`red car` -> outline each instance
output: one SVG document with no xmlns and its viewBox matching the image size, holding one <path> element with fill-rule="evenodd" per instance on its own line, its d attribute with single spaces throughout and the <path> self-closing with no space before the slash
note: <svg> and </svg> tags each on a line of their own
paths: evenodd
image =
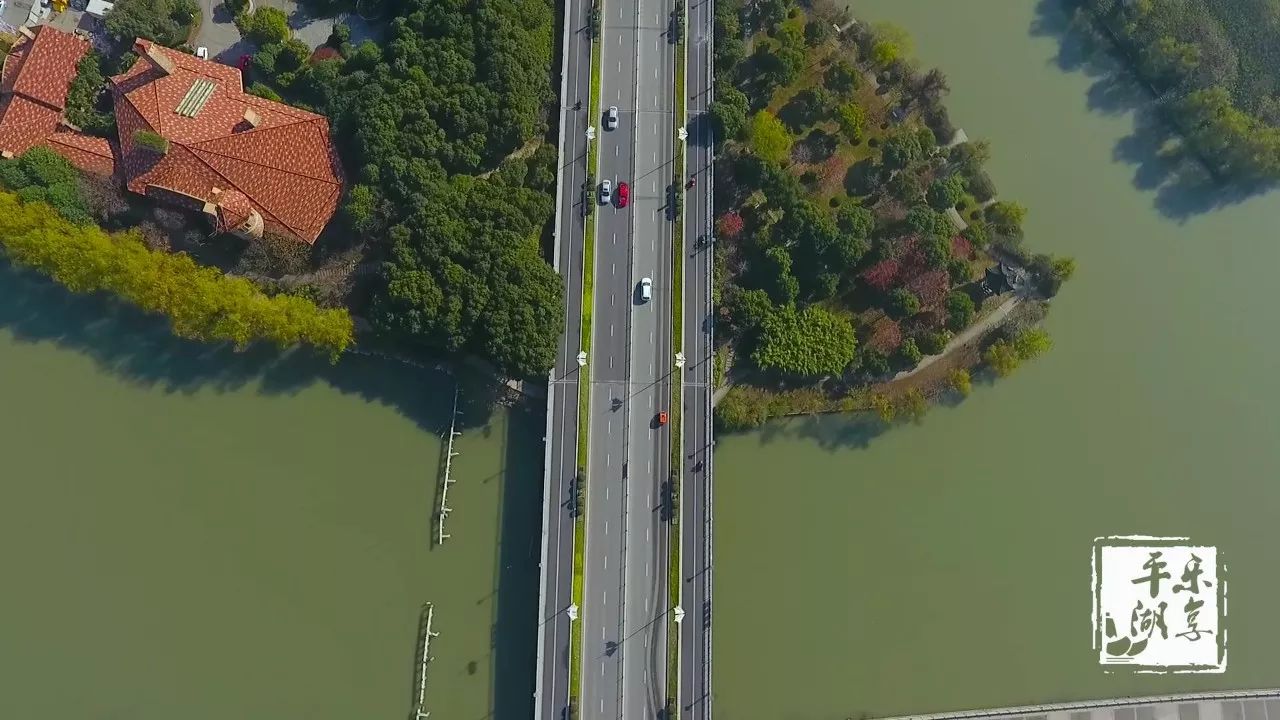
<svg viewBox="0 0 1280 720">
<path fill-rule="evenodd" d="M 620 208 L 624 208 L 628 205 L 629 199 L 629 185 L 624 182 L 620 182 L 617 189 L 618 205 Z"/>
<path fill-rule="evenodd" d="M 247 70 L 250 66 L 252 60 L 252 56 L 248 54 L 243 54 L 240 58 L 238 62 L 238 68 L 243 72 Z"/>
</svg>

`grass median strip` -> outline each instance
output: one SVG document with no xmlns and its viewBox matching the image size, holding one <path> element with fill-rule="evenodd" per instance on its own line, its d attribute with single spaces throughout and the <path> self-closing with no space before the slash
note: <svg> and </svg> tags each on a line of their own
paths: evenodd
<svg viewBox="0 0 1280 720">
<path fill-rule="evenodd" d="M 680 604 L 681 576 L 680 560 L 681 532 L 679 520 L 682 497 L 682 463 L 683 453 L 682 418 L 682 368 L 677 367 L 672 375 L 670 424 L 672 436 L 670 486 L 670 523 L 668 563 L 668 603 L 672 611 L 668 613 L 667 632 L 667 667 L 666 686 L 669 708 L 678 707 L 679 663 L 679 624 L 675 622 L 674 608 Z M 682 196 L 685 178 L 685 142 L 679 135 L 686 125 L 685 70 L 685 42 L 686 30 L 683 15 L 686 11 L 683 5 L 679 11 L 682 15 L 679 25 L 680 35 L 675 48 L 675 142 L 674 183 L 681 201 L 675 214 L 672 248 L 673 265 L 672 270 L 672 346 L 683 351 L 683 311 L 684 205 Z"/>
<path fill-rule="evenodd" d="M 589 489 L 587 474 L 589 442 L 589 418 L 591 387 L 591 369 L 589 364 L 579 367 L 577 474 L 576 480 L 581 486 L 578 492 L 574 529 L 572 593 L 572 603 L 580 609 L 583 604 L 585 551 L 586 493 Z M 584 232 L 583 271 L 581 311 L 580 349 L 591 357 L 594 283 L 594 246 L 595 234 L 594 211 L 587 215 Z M 572 622 L 570 643 L 569 690 L 570 703 L 569 720 L 577 720 L 579 713 L 579 693 L 582 659 L 582 622 Z M 597 36 L 592 42 L 591 57 L 591 80 L 588 105 L 589 125 L 593 126 L 599 117 L 599 89 L 601 78 L 601 46 Z M 594 177 L 597 159 L 597 146 L 595 140 L 589 140 L 587 153 L 588 177 Z M 593 203 L 595 198 L 595 187 L 584 187 L 582 191 L 583 203 Z M 599 3 L 599 13 L 603 12 L 603 3 Z"/>
</svg>

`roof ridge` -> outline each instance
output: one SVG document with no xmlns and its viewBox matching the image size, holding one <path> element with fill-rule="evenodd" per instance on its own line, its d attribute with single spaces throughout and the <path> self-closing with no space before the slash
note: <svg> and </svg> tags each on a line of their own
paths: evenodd
<svg viewBox="0 0 1280 720">
<path fill-rule="evenodd" d="M 214 173 L 225 180 L 230 187 L 245 196 L 252 206 L 261 209 L 263 213 L 279 224 L 290 229 L 300 236 L 303 236 L 305 229 L 294 225 L 272 212 L 263 204 L 255 200 L 253 195 L 240 188 L 237 183 L 204 159 L 194 150 L 199 149 L 188 145 L 183 145 L 189 154 Z M 234 158 L 216 153 L 209 153 L 221 157 L 226 157 L 231 160 L 241 160 L 238 158 Z M 340 184 L 335 191 L 341 192 Z M 271 168 L 284 172 L 278 168 Z"/>
<path fill-rule="evenodd" d="M 206 167 L 212 172 L 226 181 L 230 188 L 235 190 L 245 196 L 254 209 L 260 208 L 263 213 L 279 224 L 298 233 L 298 228 L 283 220 L 260 203 L 255 202 L 252 196 L 240 189 L 233 180 L 200 157 L 198 153 L 194 152 L 192 146 L 176 143 L 183 149 L 187 151 L 189 155 Z"/>
<path fill-rule="evenodd" d="M 318 177 L 297 171 L 266 164 L 249 159 L 227 154 L 210 148 L 202 147 L 205 143 L 248 135 L 259 130 L 270 130 L 281 129 L 295 125 L 316 122 L 313 120 L 264 128 L 257 128 L 251 131 L 204 140 L 196 144 L 179 143 L 191 149 L 197 150 L 238 162 L 242 162 L 295 176 L 309 179 L 324 183 L 341 187 L 342 181 L 336 177 L 329 179 Z"/>
</svg>

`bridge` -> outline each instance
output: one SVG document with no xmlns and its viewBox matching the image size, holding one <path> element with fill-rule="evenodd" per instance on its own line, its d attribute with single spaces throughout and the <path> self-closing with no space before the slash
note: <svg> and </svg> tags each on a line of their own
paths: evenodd
<svg viewBox="0 0 1280 720">
<path fill-rule="evenodd" d="M 567 313 L 548 390 L 535 706 L 536 719 L 674 717 L 701 719 L 710 716 L 712 294 L 711 219 L 713 143 L 705 116 L 711 100 L 712 6 L 708 0 L 564 0 L 561 68 L 560 141 L 553 261 L 564 282 Z M 600 180 L 631 186 L 629 206 L 599 200 Z M 652 278 L 652 300 L 641 303 L 633 290 L 641 277 Z M 605 126 L 603 110 L 616 106 L 618 121 Z M 684 192 L 685 175 L 697 178 L 697 187 Z"/>
<path fill-rule="evenodd" d="M 1248 690 L 1173 694 L 1035 705 L 893 717 L 881 720 L 1280 720 L 1280 689 Z"/>
</svg>

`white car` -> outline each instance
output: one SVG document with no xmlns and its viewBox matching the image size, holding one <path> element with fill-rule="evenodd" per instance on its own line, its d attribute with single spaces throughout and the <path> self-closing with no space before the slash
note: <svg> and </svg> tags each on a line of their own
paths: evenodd
<svg viewBox="0 0 1280 720">
<path fill-rule="evenodd" d="M 608 179 L 604 179 L 600 185 L 600 203 L 604 205 L 610 204 L 612 200 L 612 182 Z"/>
<path fill-rule="evenodd" d="M 607 130 L 613 130 L 618 127 L 619 119 L 618 108 L 615 106 L 609 106 L 606 119 L 606 126 Z"/>
<path fill-rule="evenodd" d="M 641 279 L 639 286 L 640 290 L 640 297 L 642 302 L 648 302 L 652 296 L 652 280 L 648 276 Z"/>
<path fill-rule="evenodd" d="M 196 49 L 196 57 L 203 60 L 207 60 L 209 55 L 208 48 L 203 46 L 201 46 Z"/>
</svg>

